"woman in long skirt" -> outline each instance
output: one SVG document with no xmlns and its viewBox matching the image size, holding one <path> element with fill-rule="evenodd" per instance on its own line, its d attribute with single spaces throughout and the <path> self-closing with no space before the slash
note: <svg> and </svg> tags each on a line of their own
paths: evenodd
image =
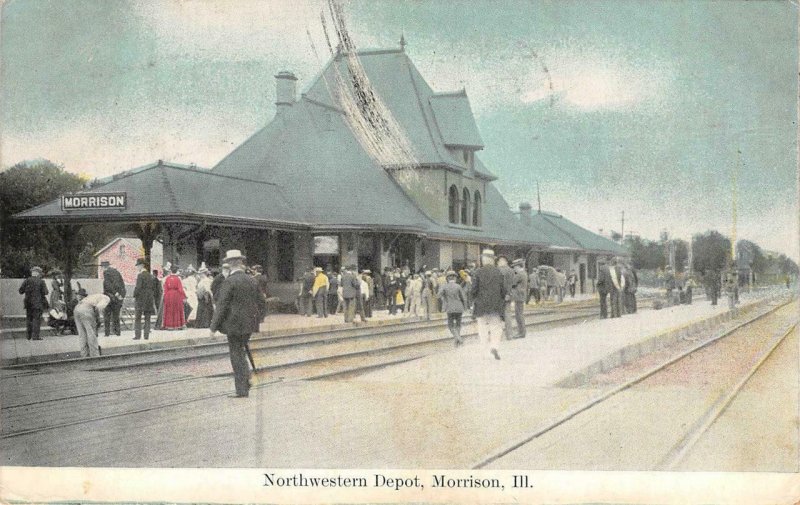
<svg viewBox="0 0 800 505">
<path fill-rule="evenodd" d="M 176 264 L 171 267 L 171 274 L 167 276 L 164 282 L 163 311 L 163 327 L 166 329 L 180 329 L 185 328 L 186 324 L 184 312 L 184 301 L 186 298 L 181 279 L 177 274 L 178 268 Z"/>
<path fill-rule="evenodd" d="M 213 315 L 214 308 L 211 287 L 212 280 L 207 274 L 208 270 L 202 267 L 198 273 L 200 278 L 198 282 L 196 290 L 197 302 L 197 313 L 195 327 L 200 328 L 209 328 Z"/>
</svg>

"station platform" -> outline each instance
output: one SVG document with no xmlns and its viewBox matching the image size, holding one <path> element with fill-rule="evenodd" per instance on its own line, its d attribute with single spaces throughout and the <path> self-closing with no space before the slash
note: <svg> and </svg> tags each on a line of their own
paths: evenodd
<svg viewBox="0 0 800 505">
<path fill-rule="evenodd" d="M 90 431 L 83 426 L 69 426 L 7 441 L 2 448 L 11 463 L 63 466 L 161 467 L 350 468 L 423 468 L 432 469 L 469 468 L 487 453 L 521 437 L 597 395 L 597 390 L 589 387 L 557 387 L 557 382 L 621 349 L 680 328 L 707 327 L 731 316 L 723 298 L 716 307 L 699 298 L 694 305 L 681 305 L 659 310 L 643 310 L 618 319 L 590 320 L 572 326 L 528 332 L 527 338 L 501 342 L 499 360 L 495 360 L 483 346 L 473 340 L 465 346 L 350 377 L 270 383 L 269 373 L 261 374 L 248 399 L 217 397 L 95 423 Z M 739 314 L 765 305 L 771 293 L 742 295 Z M 42 453 L 48 455 L 46 461 L 37 459 Z"/>
<path fill-rule="evenodd" d="M 41 333 L 42 341 L 30 341 L 25 338 L 25 332 L 16 331 L 0 340 L 0 366 L 40 362 L 76 358 L 80 356 L 79 336 L 70 334 L 58 335 L 53 333 L 49 327 L 43 327 Z M 225 336 L 220 334 L 212 336 L 207 328 L 189 328 L 182 330 L 151 330 L 149 340 L 133 340 L 135 332 L 131 329 L 123 329 L 120 336 L 103 336 L 101 327 L 98 343 L 103 355 L 118 354 L 172 347 L 187 346 L 226 341 Z M 308 317 L 297 314 L 270 314 L 261 325 L 260 333 L 267 336 L 276 335 L 287 335 L 312 331 L 334 330 L 343 328 L 354 327 L 353 323 L 344 323 L 344 315 L 340 313 L 322 319 L 314 315 Z M 380 327 L 397 322 L 421 320 L 417 316 L 406 314 L 390 315 L 387 310 L 373 310 L 373 317 L 361 324 L 360 317 L 356 316 L 358 327 Z M 542 308 L 565 307 L 596 298 L 596 295 L 585 294 L 567 298 L 560 304 L 553 301 L 544 302 L 538 306 Z M 432 315 L 433 320 L 446 320 L 446 315 L 441 313 Z M 527 307 L 531 309 L 538 305 L 531 304 Z M 132 321 L 126 326 L 133 327 Z"/>
</svg>

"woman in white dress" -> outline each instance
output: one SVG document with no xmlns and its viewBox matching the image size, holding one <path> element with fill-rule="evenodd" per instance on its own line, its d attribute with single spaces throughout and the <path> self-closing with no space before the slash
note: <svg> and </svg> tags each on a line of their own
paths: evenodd
<svg viewBox="0 0 800 505">
<path fill-rule="evenodd" d="M 188 326 L 191 326 L 190 322 L 196 320 L 197 309 L 198 303 L 196 289 L 197 291 L 198 278 L 193 265 L 190 265 L 186 271 L 185 277 L 182 279 L 182 283 L 188 305 L 190 309 L 186 317 L 186 322 Z"/>
</svg>

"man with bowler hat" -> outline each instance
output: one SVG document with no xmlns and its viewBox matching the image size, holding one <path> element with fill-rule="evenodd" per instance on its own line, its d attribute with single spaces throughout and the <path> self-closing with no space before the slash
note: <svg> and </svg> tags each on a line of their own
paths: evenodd
<svg viewBox="0 0 800 505">
<path fill-rule="evenodd" d="M 105 336 L 109 336 L 111 332 L 118 336 L 121 334 L 120 327 L 120 312 L 126 292 L 125 283 L 119 271 L 112 267 L 108 263 L 104 263 L 103 284 L 103 294 L 109 297 L 110 302 L 105 308 L 104 318 L 105 328 Z"/>
<path fill-rule="evenodd" d="M 151 321 L 151 317 L 156 311 L 156 296 L 155 285 L 158 284 L 148 271 L 142 258 L 138 258 L 136 262 L 136 266 L 138 273 L 133 295 L 135 302 L 134 340 L 139 340 L 142 336 L 142 319 L 144 319 L 144 339 L 149 340 Z"/>
<path fill-rule="evenodd" d="M 48 291 L 45 282 L 42 278 L 42 269 L 37 266 L 31 267 L 31 275 L 22 284 L 19 289 L 19 294 L 24 295 L 24 305 L 26 313 L 26 332 L 28 340 L 41 340 L 40 331 L 42 313 L 48 308 L 48 300 L 47 302 Z"/>
<path fill-rule="evenodd" d="M 227 337 L 234 376 L 236 393 L 234 397 L 248 397 L 250 388 L 247 356 L 247 347 L 251 334 L 258 332 L 260 323 L 263 319 L 267 309 L 266 301 L 259 289 L 257 281 L 251 276 L 246 274 L 244 262 L 246 258 L 239 250 L 228 250 L 224 260 L 230 267 L 230 275 L 222 282 L 216 308 L 210 328 L 212 334 L 217 331 L 224 333 Z"/>
</svg>

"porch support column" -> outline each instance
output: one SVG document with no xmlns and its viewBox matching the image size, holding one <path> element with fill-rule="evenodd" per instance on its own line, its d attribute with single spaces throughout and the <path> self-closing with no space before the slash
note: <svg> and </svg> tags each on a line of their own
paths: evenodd
<svg viewBox="0 0 800 505">
<path fill-rule="evenodd" d="M 66 225 L 57 227 L 62 246 L 64 270 L 63 269 L 64 279 L 64 299 L 68 312 L 73 295 L 71 283 L 73 272 L 77 262 L 77 254 L 75 250 L 77 239 L 77 235 L 81 229 L 81 225 Z"/>
<path fill-rule="evenodd" d="M 159 223 L 155 222 L 140 222 L 133 228 L 142 243 L 144 252 L 144 260 L 146 271 L 151 272 L 151 254 L 153 242 L 161 230 Z"/>
</svg>

